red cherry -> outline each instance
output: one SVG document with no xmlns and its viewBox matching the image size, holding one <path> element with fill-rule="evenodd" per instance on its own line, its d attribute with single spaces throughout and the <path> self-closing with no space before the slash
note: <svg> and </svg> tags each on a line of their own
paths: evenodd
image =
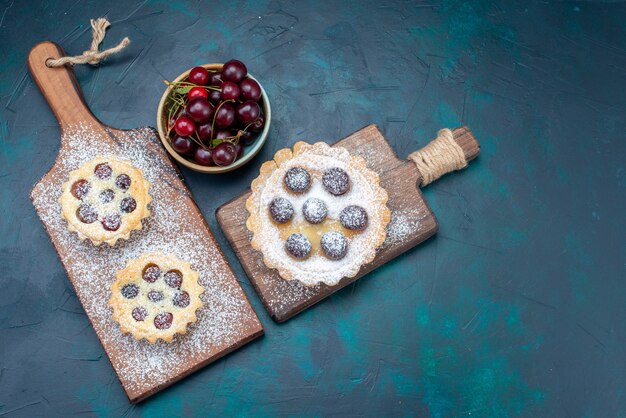
<svg viewBox="0 0 626 418">
<path fill-rule="evenodd" d="M 238 100 L 240 93 L 240 88 L 236 83 L 228 81 L 224 81 L 221 88 L 221 96 L 223 100 Z"/>
<path fill-rule="evenodd" d="M 240 142 L 244 142 L 243 143 L 244 146 L 248 146 L 252 144 L 256 140 L 257 136 L 256 134 L 250 131 L 245 131 L 240 137 Z"/>
<path fill-rule="evenodd" d="M 144 321 L 147 316 L 148 316 L 148 312 L 144 307 L 138 306 L 133 309 L 132 313 L 132 317 L 137 321 Z"/>
<path fill-rule="evenodd" d="M 171 327 L 173 320 L 173 314 L 169 312 L 164 312 L 166 313 L 160 313 L 156 315 L 153 321 L 156 328 L 160 330 L 167 329 Z"/>
<path fill-rule="evenodd" d="M 222 73 L 220 72 L 211 72 L 209 75 L 209 85 L 212 86 L 220 86 L 223 82 Z"/>
<path fill-rule="evenodd" d="M 143 279 L 148 282 L 152 283 L 156 282 L 159 278 L 161 274 L 161 271 L 159 267 L 155 264 L 150 263 L 144 267 L 143 274 Z"/>
<path fill-rule="evenodd" d="M 205 166 L 209 166 L 213 165 L 212 152 L 210 149 L 206 149 L 201 147 L 198 147 L 195 152 L 193 158 L 194 156 L 194 161 L 201 165 Z"/>
<path fill-rule="evenodd" d="M 258 101 L 262 94 L 261 88 L 259 84 L 255 80 L 247 78 L 240 82 L 239 86 L 241 91 L 241 95 L 243 99 L 248 100 Z"/>
<path fill-rule="evenodd" d="M 236 114 L 238 121 L 244 125 L 247 125 L 257 120 L 260 115 L 260 107 L 255 101 L 250 100 L 238 105 L 236 109 Z"/>
<path fill-rule="evenodd" d="M 232 125 L 235 119 L 235 111 L 233 107 L 230 103 L 223 103 L 215 113 L 215 125 L 218 127 L 224 128 L 228 127 Z"/>
<path fill-rule="evenodd" d="M 222 68 L 222 73 L 223 79 L 237 83 L 244 79 L 247 74 L 247 69 L 245 65 L 240 61 L 234 59 L 225 63 Z"/>
<path fill-rule="evenodd" d="M 176 306 L 180 308 L 184 308 L 188 306 L 190 303 L 190 296 L 188 292 L 184 291 L 180 292 L 177 292 L 172 299 L 172 303 Z"/>
<path fill-rule="evenodd" d="M 106 163 L 100 163 L 94 168 L 94 172 L 98 178 L 103 179 L 103 180 L 107 179 L 111 176 L 112 172 L 112 170 L 110 166 Z"/>
<path fill-rule="evenodd" d="M 236 151 L 236 159 L 240 159 L 243 155 L 244 148 L 243 147 L 240 143 L 236 143 L 234 144 Z"/>
<path fill-rule="evenodd" d="M 175 123 L 175 129 L 176 133 L 180 136 L 188 136 L 192 134 L 195 130 L 195 125 L 193 121 L 189 117 L 185 116 L 180 116 Z"/>
<path fill-rule="evenodd" d="M 178 288 L 182 285 L 183 277 L 182 273 L 178 270 L 171 270 L 164 274 L 164 280 L 167 285 L 173 288 Z"/>
<path fill-rule="evenodd" d="M 224 129 L 216 132 L 215 137 L 215 139 L 224 139 L 229 137 L 234 136 L 228 129 Z"/>
<path fill-rule="evenodd" d="M 219 166 L 227 166 L 231 164 L 235 160 L 237 155 L 237 151 L 235 147 L 232 143 L 226 142 L 222 142 L 213 149 L 213 155 L 212 155 L 214 163 Z"/>
<path fill-rule="evenodd" d="M 209 80 L 209 74 L 208 70 L 203 67 L 199 66 L 191 69 L 188 78 L 191 83 L 199 85 L 206 85 Z"/>
<path fill-rule="evenodd" d="M 200 97 L 207 99 L 208 99 L 209 95 L 209 94 L 205 88 L 201 87 L 192 87 L 188 93 L 188 99 L 191 100 L 195 98 Z"/>
<path fill-rule="evenodd" d="M 212 132 L 212 125 L 210 122 L 198 126 L 196 131 L 198 136 L 200 140 L 204 142 L 208 142 L 211 138 Z"/>
<path fill-rule="evenodd" d="M 191 139 L 187 137 L 176 136 L 172 142 L 172 147 L 180 154 L 186 154 L 190 152 L 193 148 L 193 143 Z"/>
<path fill-rule="evenodd" d="M 71 186 L 71 194 L 75 197 L 80 200 L 82 200 L 84 196 L 88 193 L 91 187 L 90 183 L 86 180 L 82 179 L 77 181 Z M 130 177 L 129 180 L 130 182 Z"/>
<path fill-rule="evenodd" d="M 189 117 L 196 122 L 202 123 L 206 122 L 213 116 L 214 110 L 214 106 L 205 98 L 201 97 L 197 97 L 189 101 L 186 107 L 186 111 Z"/>
<path fill-rule="evenodd" d="M 248 128 L 250 131 L 258 133 L 262 131 L 264 127 L 264 118 L 263 116 L 259 116 Z"/>
<path fill-rule="evenodd" d="M 108 215 L 104 217 L 101 221 L 101 223 L 104 229 L 108 231 L 117 231 L 119 228 L 121 224 L 121 216 L 118 214 L 114 214 L 112 215 Z"/>
<path fill-rule="evenodd" d="M 208 95 L 208 99 L 213 105 L 217 106 L 221 100 L 221 91 L 219 90 L 210 90 L 209 94 Z"/>
</svg>

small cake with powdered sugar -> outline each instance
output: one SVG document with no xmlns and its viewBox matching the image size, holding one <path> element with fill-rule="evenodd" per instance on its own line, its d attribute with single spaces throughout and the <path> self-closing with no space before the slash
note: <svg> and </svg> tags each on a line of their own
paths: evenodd
<svg viewBox="0 0 626 418">
<path fill-rule="evenodd" d="M 111 286 L 111 295 L 109 303 L 113 310 L 113 319 L 119 323 L 122 332 L 131 334 L 138 340 L 145 339 L 153 344 L 160 339 L 166 342 L 171 342 L 176 334 L 186 334 L 187 325 L 197 320 L 196 311 L 203 306 L 200 296 L 204 290 L 198 282 L 198 272 L 191 269 L 190 265 L 174 256 L 160 253 L 146 253 L 135 259 L 129 260 L 125 268 L 117 272 L 116 279 Z"/>
<path fill-rule="evenodd" d="M 246 225 L 253 234 L 252 247 L 262 253 L 264 263 L 270 268 L 276 268 L 283 279 L 299 281 L 309 287 L 323 282 L 328 285 L 336 285 L 343 277 L 354 277 L 363 265 L 373 260 L 377 248 L 384 242 L 386 235 L 385 229 L 390 219 L 390 212 L 386 205 L 387 193 L 379 184 L 379 176 L 366 167 L 365 160 L 359 157 L 351 156 L 345 148 L 331 147 L 321 142 L 312 145 L 299 141 L 292 149 L 282 149 L 275 154 L 274 159 L 263 164 L 259 176 L 252 182 L 252 194 L 245 203 L 249 214 Z"/>
<path fill-rule="evenodd" d="M 112 246 L 120 239 L 129 239 L 132 231 L 142 229 L 142 220 L 150 215 L 148 205 L 152 200 L 149 193 L 150 183 L 144 179 L 143 172 L 127 161 L 121 160 L 116 157 L 96 157 L 70 173 L 69 179 L 63 186 L 63 191 L 59 201 L 69 230 L 77 233 L 81 240 L 89 239 L 96 246 L 104 242 Z"/>
</svg>

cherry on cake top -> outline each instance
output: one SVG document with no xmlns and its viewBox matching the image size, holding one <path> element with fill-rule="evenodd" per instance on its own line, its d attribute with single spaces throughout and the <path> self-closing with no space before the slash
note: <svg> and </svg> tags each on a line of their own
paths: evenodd
<svg viewBox="0 0 626 418">
<path fill-rule="evenodd" d="M 293 206 L 289 200 L 283 197 L 279 197 L 274 199 L 270 202 L 269 208 L 270 214 L 272 218 L 276 223 L 283 224 L 287 222 L 292 218 L 294 214 L 294 210 Z"/>
<path fill-rule="evenodd" d="M 329 258 L 334 260 L 338 260 L 343 258 L 347 254 L 348 246 L 348 240 L 341 232 L 337 231 L 330 231 L 321 236 L 320 242 L 320 246 L 324 254 Z"/>
<path fill-rule="evenodd" d="M 301 259 L 309 256 L 312 249 L 312 245 L 309 239 L 306 235 L 299 233 L 294 233 L 289 236 L 285 242 L 285 248 L 288 253 L 295 258 Z"/>
<path fill-rule="evenodd" d="M 302 212 L 304 217 L 309 223 L 314 224 L 318 224 L 324 221 L 326 218 L 328 211 L 327 207 L 325 203 L 322 199 L 312 197 L 307 199 L 304 203 L 302 208 Z"/>
</svg>

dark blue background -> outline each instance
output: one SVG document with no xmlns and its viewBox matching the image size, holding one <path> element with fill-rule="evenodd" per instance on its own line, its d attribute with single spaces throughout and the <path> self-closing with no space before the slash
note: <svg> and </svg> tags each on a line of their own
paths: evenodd
<svg viewBox="0 0 626 418">
<path fill-rule="evenodd" d="M 179 415 L 376 414 L 450 416 L 614 416 L 626 414 L 626 307 L 625 172 L 626 6 L 623 2 L 549 2 L 261 1 L 247 2 L 120 1 L 5 1 L 0 1 L 0 226 L 0 416 L 139 415 Z M 274 116 L 270 138 L 260 155 L 244 169 L 218 177 L 183 171 L 196 198 L 266 328 L 266 336 L 139 405 L 130 406 L 30 202 L 29 190 L 52 164 L 59 146 L 59 131 L 55 119 L 29 76 L 24 62 L 29 49 L 40 40 L 54 40 L 74 55 L 89 47 L 89 19 L 106 15 L 113 24 L 104 43 L 107 48 L 127 34 L 133 42 L 124 52 L 96 68 L 81 66 L 75 70 L 91 109 L 103 122 L 122 129 L 152 124 L 165 80 L 197 64 L 240 58 L 262 82 L 272 102 Z M 260 164 L 276 151 L 301 139 L 334 141 L 369 123 L 377 123 L 402 158 L 431 139 L 439 128 L 468 124 L 482 145 L 481 155 L 466 171 L 445 177 L 424 192 L 442 226 L 437 236 L 285 324 L 277 325 L 270 320 L 218 227 L 213 212 L 222 203 L 242 192 L 256 175 Z"/>
</svg>

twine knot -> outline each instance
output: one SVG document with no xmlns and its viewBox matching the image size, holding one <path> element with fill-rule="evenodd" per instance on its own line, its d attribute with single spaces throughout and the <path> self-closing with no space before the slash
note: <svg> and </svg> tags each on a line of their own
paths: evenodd
<svg viewBox="0 0 626 418">
<path fill-rule="evenodd" d="M 423 148 L 410 154 L 409 158 L 414 161 L 418 169 L 422 176 L 421 186 L 425 186 L 447 173 L 467 167 L 467 162 L 462 148 L 454 139 L 452 131 L 448 128 L 439 130 L 437 138 L 432 141 Z"/>
<path fill-rule="evenodd" d="M 82 55 L 69 57 L 63 57 L 56 59 L 48 59 L 46 62 L 46 66 L 51 67 L 59 67 L 69 63 L 70 65 L 81 64 L 85 64 L 96 65 L 109 56 L 117 53 L 126 47 L 130 42 L 129 38 L 125 37 L 118 45 L 103 51 L 99 51 L 99 46 L 102 42 L 104 40 L 106 28 L 110 26 L 110 22 L 105 18 L 99 18 L 95 20 L 93 19 L 89 20 L 92 27 L 92 42 L 89 50 L 84 51 Z"/>
</svg>

